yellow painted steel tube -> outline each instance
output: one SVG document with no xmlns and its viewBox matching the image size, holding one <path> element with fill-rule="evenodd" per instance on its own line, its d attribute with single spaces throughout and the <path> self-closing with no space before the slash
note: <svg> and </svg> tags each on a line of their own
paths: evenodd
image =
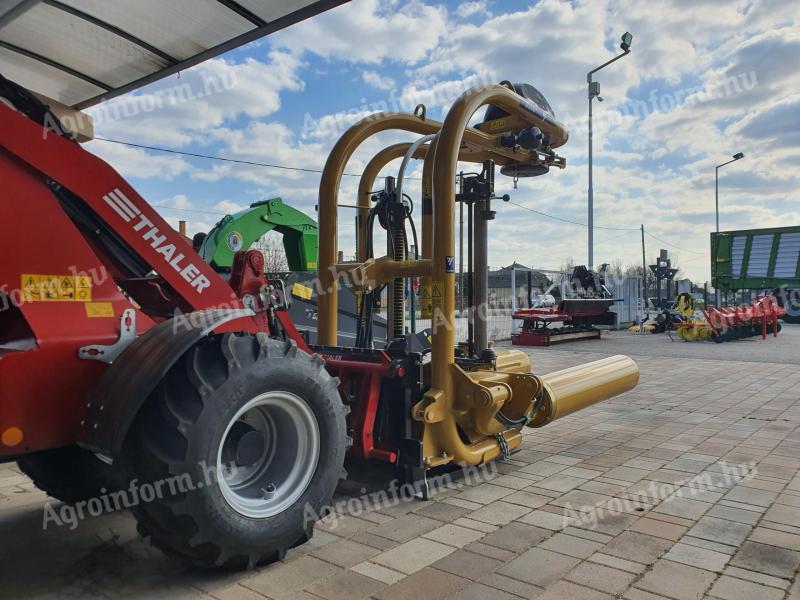
<svg viewBox="0 0 800 600">
<path fill-rule="evenodd" d="M 423 164 L 421 204 L 421 227 L 422 231 L 421 240 L 421 249 L 420 256 L 424 258 L 430 258 L 432 254 L 433 236 L 433 196 L 432 179 L 436 148 L 438 141 L 438 136 L 429 143 L 429 148 Z"/>
<path fill-rule="evenodd" d="M 541 426 L 597 403 L 631 390 L 636 386 L 639 380 L 639 367 L 631 358 L 621 355 L 611 357 L 548 374 L 540 377 L 543 384 L 545 396 L 543 405 L 539 413 L 530 424 L 534 427 Z"/>
<path fill-rule="evenodd" d="M 454 361 L 455 335 L 455 274 L 448 266 L 455 254 L 454 211 L 456 170 L 461 146 L 470 118 L 483 105 L 492 104 L 526 120 L 550 136 L 554 147 L 563 144 L 568 138 L 567 129 L 543 111 L 504 86 L 494 85 L 475 88 L 464 93 L 451 107 L 440 131 L 434 159 L 433 185 L 434 209 L 433 271 L 432 275 L 433 285 L 440 285 L 443 303 L 434 312 L 432 326 L 432 386 L 426 397 L 440 405 L 440 412 L 445 415 L 444 420 L 431 424 L 439 444 L 458 462 L 474 465 L 500 456 L 500 445 L 494 440 L 487 440 L 476 445 L 467 445 L 461 440 L 453 414 L 453 400 L 454 386 L 452 368 Z M 487 452 L 484 447 L 486 441 L 495 446 Z"/>
<path fill-rule="evenodd" d="M 358 146 L 369 137 L 379 132 L 394 129 L 408 131 L 422 135 L 437 133 L 441 125 L 438 121 L 423 120 L 414 115 L 399 113 L 382 113 L 367 118 L 352 126 L 337 142 L 328 158 L 320 181 L 318 225 L 319 229 L 318 244 L 318 264 L 319 290 L 317 307 L 318 311 L 318 343 L 322 345 L 337 345 L 337 321 L 338 303 L 335 267 L 337 257 L 338 203 L 339 187 L 346 164 Z"/>
</svg>

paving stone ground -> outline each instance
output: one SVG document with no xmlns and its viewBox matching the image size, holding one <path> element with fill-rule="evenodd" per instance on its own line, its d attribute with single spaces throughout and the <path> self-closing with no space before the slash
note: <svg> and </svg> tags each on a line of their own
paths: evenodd
<svg viewBox="0 0 800 600">
<path fill-rule="evenodd" d="M 134 520 L 124 512 L 82 521 L 76 529 L 42 526 L 46 497 L 11 465 L 0 465 L 0 598 L 214 598 L 220 600 L 490 599 L 540 599 L 715 600 L 800 600 L 797 578 L 800 558 L 800 326 L 789 326 L 778 340 L 750 340 L 721 345 L 670 343 L 662 336 L 624 337 L 531 351 L 536 372 L 544 373 L 625 351 L 639 362 L 642 380 L 637 390 L 537 430 L 526 430 L 521 450 L 497 466 L 490 480 L 455 481 L 461 487 L 441 491 L 431 502 L 414 501 L 378 506 L 320 525 L 312 542 L 291 551 L 285 561 L 252 572 L 232 574 L 198 572 L 165 557 L 137 535 Z M 341 499 L 380 489 L 387 472 L 372 468 L 356 474 L 338 490 Z"/>
</svg>

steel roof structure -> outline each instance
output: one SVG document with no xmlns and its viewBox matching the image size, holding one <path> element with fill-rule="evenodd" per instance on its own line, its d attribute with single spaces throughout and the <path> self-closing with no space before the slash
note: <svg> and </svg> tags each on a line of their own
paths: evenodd
<svg viewBox="0 0 800 600">
<path fill-rule="evenodd" d="M 341 0 L 0 0 L 0 74 L 33 91 L 76 109 L 82 109 L 133 90 L 347 2 Z"/>
</svg>

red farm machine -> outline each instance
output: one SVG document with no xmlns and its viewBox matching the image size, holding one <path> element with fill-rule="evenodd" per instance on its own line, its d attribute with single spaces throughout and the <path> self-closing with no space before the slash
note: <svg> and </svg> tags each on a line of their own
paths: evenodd
<svg viewBox="0 0 800 600">
<path fill-rule="evenodd" d="M 615 321 L 615 314 L 610 310 L 615 301 L 613 295 L 605 285 L 605 269 L 607 265 L 603 265 L 598 273 L 583 266 L 575 266 L 566 285 L 562 286 L 562 298 L 556 306 L 521 309 L 514 312 L 511 318 L 522 321 L 519 331 L 511 333 L 513 345 L 534 346 L 549 346 L 553 344 L 584 339 L 601 339 L 601 331 L 596 325 L 613 325 Z"/>
<path fill-rule="evenodd" d="M 484 165 L 471 184 L 479 214 L 490 213 L 495 165 L 511 177 L 542 175 L 566 164 L 554 151 L 568 140 L 567 132 L 543 97 L 530 86 L 505 83 L 470 89 L 455 102 L 442 123 L 426 118 L 423 106 L 413 113 L 379 113 L 352 126 L 334 146 L 322 174 L 319 190 L 318 314 L 316 343 L 312 345 L 289 317 L 284 282 L 265 278 L 263 254 L 244 248 L 236 253 L 231 268 L 221 272 L 208 263 L 107 163 L 84 149 L 59 119 L 55 105 L 4 79 L 0 107 L 0 177 L 4 198 L 0 210 L 4 225 L 0 325 L 0 461 L 16 461 L 38 486 L 60 500 L 76 502 L 131 485 L 183 478 L 193 484 L 132 506 L 141 531 L 159 548 L 196 566 L 241 569 L 283 558 L 286 550 L 311 538 L 314 523 L 306 515 L 323 513 L 343 476 L 346 457 L 388 462 L 425 497 L 427 473 L 439 468 L 479 465 L 509 456 L 521 446 L 525 427 L 539 427 L 636 386 L 639 371 L 633 361 L 622 355 L 543 376 L 533 375 L 529 356 L 516 350 L 491 348 L 480 318 L 468 350 L 455 344 L 455 185 L 458 160 Z M 358 195 L 357 263 L 337 264 L 338 189 L 345 165 L 361 142 L 386 129 L 416 134 L 415 141 L 386 147 L 365 167 Z M 413 211 L 404 198 L 402 172 L 375 195 L 375 178 L 388 162 L 399 157 L 424 159 L 420 256 L 409 255 L 406 233 Z M 429 336 L 407 336 L 402 324 L 404 278 L 419 277 L 435 299 Z M 361 304 L 355 345 L 338 345 L 338 286 L 356 289 Z M 389 331 L 386 346 L 377 349 L 370 324 L 375 300 L 388 287 Z M 394 242 L 384 256 L 375 256 L 371 233 L 377 225 L 388 230 Z M 77 93 L 91 105 L 93 85 L 103 81 L 84 74 Z M 485 121 L 470 127 L 471 115 L 488 105 Z M 478 261 L 473 277 L 486 277 Z M 476 292 L 475 304 L 487 302 Z"/>
<path fill-rule="evenodd" d="M 786 315 L 786 309 L 779 304 L 779 299 L 773 295 L 766 295 L 752 301 L 750 305 L 745 305 L 733 307 L 709 307 L 703 311 L 703 319 L 689 319 L 677 324 L 677 329 L 680 337 L 685 341 L 695 341 L 708 340 L 719 343 L 760 336 L 764 339 L 769 335 L 776 337 L 782 328 L 779 319 Z"/>
</svg>

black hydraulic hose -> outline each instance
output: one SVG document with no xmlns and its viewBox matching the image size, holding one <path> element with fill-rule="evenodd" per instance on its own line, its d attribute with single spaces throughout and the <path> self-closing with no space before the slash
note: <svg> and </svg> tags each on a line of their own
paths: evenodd
<svg viewBox="0 0 800 600">
<path fill-rule="evenodd" d="M 524 415 L 518 419 L 511 419 L 507 417 L 500 411 L 497 412 L 496 417 L 499 422 L 510 428 L 520 428 L 524 426 L 534 418 L 540 409 L 544 399 L 544 388 L 542 387 L 537 394 L 535 403 L 531 410 L 528 414 Z"/>
<path fill-rule="evenodd" d="M 417 230 L 416 229 L 415 224 L 410 212 L 409 212 L 407 217 L 411 228 L 414 245 L 415 250 L 415 254 L 414 258 L 415 260 L 419 256 L 420 248 L 418 244 Z"/>
</svg>

